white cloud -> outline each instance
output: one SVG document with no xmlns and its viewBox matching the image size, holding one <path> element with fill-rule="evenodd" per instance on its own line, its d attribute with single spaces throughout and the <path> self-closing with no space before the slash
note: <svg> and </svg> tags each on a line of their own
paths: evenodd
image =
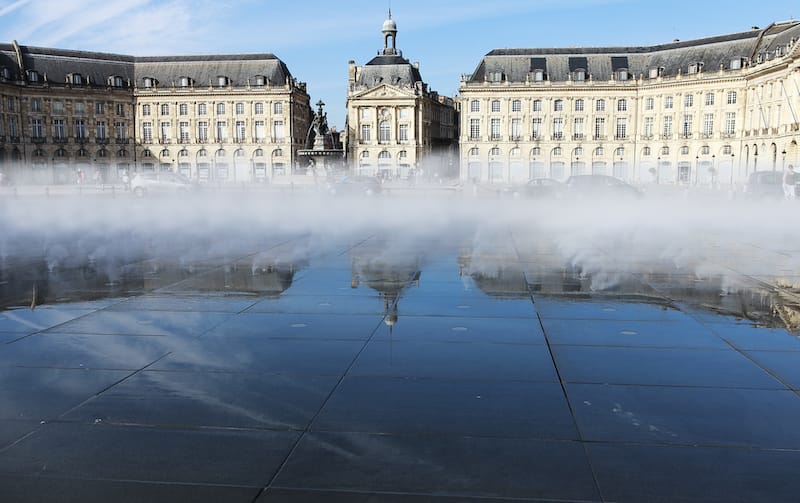
<svg viewBox="0 0 800 503">
<path fill-rule="evenodd" d="M 4 7 L 0 7 L 0 16 L 3 16 L 20 8 L 32 0 L 19 0 Z"/>
</svg>

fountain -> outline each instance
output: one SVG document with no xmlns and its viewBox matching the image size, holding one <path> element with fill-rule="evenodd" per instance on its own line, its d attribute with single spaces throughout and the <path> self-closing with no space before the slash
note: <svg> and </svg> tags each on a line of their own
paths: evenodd
<svg viewBox="0 0 800 503">
<path fill-rule="evenodd" d="M 306 136 L 306 149 L 298 150 L 298 157 L 306 160 L 307 168 L 311 170 L 315 177 L 327 178 L 344 168 L 343 161 L 344 151 L 338 139 L 338 133 L 330 130 L 327 123 L 327 114 L 322 110 L 325 104 L 321 100 L 316 103 L 318 108 L 314 115 L 314 118 Z"/>
</svg>

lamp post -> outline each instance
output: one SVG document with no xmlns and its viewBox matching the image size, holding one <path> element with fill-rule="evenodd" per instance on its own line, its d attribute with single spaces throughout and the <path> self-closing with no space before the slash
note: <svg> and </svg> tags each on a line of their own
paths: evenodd
<svg viewBox="0 0 800 503">
<path fill-rule="evenodd" d="M 699 162 L 699 156 L 696 155 L 695 172 L 694 181 L 694 185 L 696 186 L 698 182 Z"/>
<path fill-rule="evenodd" d="M 712 154 L 711 176 L 711 181 L 712 187 L 716 185 L 716 175 L 715 158 L 715 154 Z"/>
<path fill-rule="evenodd" d="M 758 169 L 757 164 L 758 156 L 758 152 L 756 151 L 753 155 L 753 168 L 754 173 Z"/>
<path fill-rule="evenodd" d="M 782 170 L 785 170 L 785 165 L 786 155 L 787 153 L 785 149 L 782 152 Z"/>
<path fill-rule="evenodd" d="M 733 188 L 734 178 L 734 165 L 735 167 L 734 158 L 734 154 L 735 153 L 731 152 L 731 159 L 730 178 L 730 182 L 731 188 Z"/>
<path fill-rule="evenodd" d="M 658 185 L 660 182 L 660 173 L 661 161 L 661 157 L 659 156 L 657 157 L 656 174 L 656 184 Z"/>
</svg>

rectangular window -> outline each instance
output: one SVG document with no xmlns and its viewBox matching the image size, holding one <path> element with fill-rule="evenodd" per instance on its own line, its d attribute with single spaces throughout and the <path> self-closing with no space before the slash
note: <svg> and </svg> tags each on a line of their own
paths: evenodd
<svg viewBox="0 0 800 503">
<path fill-rule="evenodd" d="M 224 115 L 225 113 L 225 103 L 223 102 L 218 102 L 216 105 L 216 114 L 219 115 Z"/>
<path fill-rule="evenodd" d="M 17 137 L 18 135 L 17 124 L 17 118 L 13 116 L 8 118 L 8 126 L 9 136 L 13 137 Z"/>
<path fill-rule="evenodd" d="M 559 140 L 563 138 L 563 118 L 558 117 L 553 119 L 553 139 Z"/>
<path fill-rule="evenodd" d="M 737 94 L 735 91 L 731 91 L 727 93 L 727 105 L 736 104 L 737 100 Z"/>
<path fill-rule="evenodd" d="M 361 127 L 361 141 L 364 142 L 370 142 L 371 140 L 371 129 L 370 125 L 366 124 L 362 124 Z"/>
<path fill-rule="evenodd" d="M 31 137 L 37 139 L 43 138 L 43 123 L 42 119 L 36 118 L 31 120 Z"/>
<path fill-rule="evenodd" d="M 595 120 L 595 129 L 594 133 L 595 139 L 601 139 L 605 138 L 605 118 L 601 117 L 597 117 Z"/>
<path fill-rule="evenodd" d="M 52 106 L 52 113 L 55 114 L 62 114 L 64 113 L 64 109 L 63 102 L 59 101 L 53 101 Z"/>
<path fill-rule="evenodd" d="M 713 134 L 714 119 L 714 115 L 715 114 L 711 113 L 704 114 L 703 129 L 703 133 L 706 138 L 710 138 Z"/>
<path fill-rule="evenodd" d="M 598 112 L 604 112 L 605 110 L 605 100 L 601 99 L 599 99 L 598 101 L 597 99 L 595 106 L 595 110 Z"/>
<path fill-rule="evenodd" d="M 736 116 L 735 112 L 727 112 L 725 120 L 725 134 L 729 135 L 733 135 L 735 133 L 736 125 Z"/>
<path fill-rule="evenodd" d="M 541 100 L 537 100 L 539 99 L 533 101 L 532 106 L 532 111 L 535 112 L 541 112 L 542 110 L 542 104 Z"/>
<path fill-rule="evenodd" d="M 511 130 L 510 132 L 512 141 L 517 141 L 521 139 L 522 135 L 521 123 L 521 119 L 517 118 L 513 118 L 511 121 Z"/>
<path fill-rule="evenodd" d="M 235 125 L 236 141 L 241 143 L 245 141 L 245 121 L 236 121 Z"/>
<path fill-rule="evenodd" d="M 95 105 L 95 114 L 97 115 L 101 115 L 105 114 L 105 102 L 96 102 Z"/>
<path fill-rule="evenodd" d="M 107 137 L 107 125 L 105 121 L 96 121 L 96 138 L 99 140 L 105 140 Z"/>
<path fill-rule="evenodd" d="M 512 112 L 521 112 L 521 101 L 519 100 L 513 100 L 512 103 Z"/>
<path fill-rule="evenodd" d="M 180 103 L 182 104 L 179 104 L 179 115 L 184 116 L 188 115 L 188 104 L 184 103 Z"/>
<path fill-rule="evenodd" d="M 169 143 L 171 136 L 171 122 L 160 122 L 160 139 L 161 143 Z"/>
<path fill-rule="evenodd" d="M 279 143 L 284 140 L 284 123 L 281 119 L 280 121 L 273 121 L 273 137 L 274 141 Z"/>
<path fill-rule="evenodd" d="M 673 120 L 672 116 L 666 116 L 664 117 L 663 128 L 662 133 L 665 138 L 669 138 L 672 134 Z"/>
<path fill-rule="evenodd" d="M 206 103 L 198 103 L 197 108 L 197 114 L 203 116 L 207 115 L 207 107 Z"/>
<path fill-rule="evenodd" d="M 144 122 L 142 125 L 142 141 L 145 143 L 152 143 L 152 122 Z"/>
<path fill-rule="evenodd" d="M 53 119 L 53 135 L 56 140 L 62 140 L 66 138 L 65 122 L 64 119 Z"/>
<path fill-rule="evenodd" d="M 189 121 L 183 121 L 179 123 L 179 128 L 180 142 L 186 144 L 184 143 L 189 143 Z"/>
<path fill-rule="evenodd" d="M 148 104 L 143 104 L 142 107 L 142 115 L 145 116 L 150 116 L 151 114 L 151 106 Z"/>
<path fill-rule="evenodd" d="M 555 112 L 559 112 L 563 111 L 563 100 L 559 99 L 555 100 L 553 105 L 553 109 Z"/>
<path fill-rule="evenodd" d="M 116 122 L 115 124 L 116 138 L 119 140 L 126 140 L 127 138 L 127 128 L 125 123 L 123 122 Z"/>
<path fill-rule="evenodd" d="M 409 117 L 409 109 L 407 108 L 401 108 L 399 111 L 399 118 L 402 119 L 407 120 Z"/>
<path fill-rule="evenodd" d="M 654 133 L 654 117 L 646 117 L 644 121 L 644 138 L 648 139 L 652 138 Z"/>
<path fill-rule="evenodd" d="M 259 143 L 263 142 L 266 138 L 265 121 L 261 120 L 257 120 L 259 121 L 255 121 L 255 141 Z"/>
<path fill-rule="evenodd" d="M 621 99 L 617 101 L 617 111 L 619 112 L 623 112 L 627 111 L 627 100 L 623 99 Z"/>
<path fill-rule="evenodd" d="M 684 96 L 684 105 L 687 109 L 688 108 L 693 106 L 693 96 L 692 94 L 688 94 Z"/>
<path fill-rule="evenodd" d="M 125 105 L 121 103 L 117 103 L 115 106 L 116 111 L 116 115 L 120 117 L 124 117 L 125 115 Z"/>
<path fill-rule="evenodd" d="M 199 121 L 198 124 L 198 142 L 202 143 L 206 143 L 208 140 L 208 130 L 209 126 L 207 121 Z"/>
<path fill-rule="evenodd" d="M 500 127 L 501 129 L 501 123 L 500 119 L 491 119 L 490 124 L 490 135 L 492 140 L 499 140 L 501 137 Z"/>
<path fill-rule="evenodd" d="M 409 139 L 408 136 L 408 132 L 409 128 L 408 124 L 401 124 L 399 125 L 398 134 L 398 140 L 402 143 L 407 143 Z"/>
<path fill-rule="evenodd" d="M 491 112 L 496 113 L 501 111 L 501 105 L 499 100 L 493 100 L 491 103 Z"/>
<path fill-rule="evenodd" d="M 673 97 L 671 96 L 667 96 L 665 97 L 664 108 L 667 109 L 672 109 L 673 107 Z"/>
<path fill-rule="evenodd" d="M 654 98 L 650 97 L 647 97 L 645 101 L 645 110 L 653 110 L 654 108 Z"/>
<path fill-rule="evenodd" d="M 273 105 L 273 112 L 275 115 L 279 115 L 283 114 L 283 102 L 275 102 Z"/>
<path fill-rule="evenodd" d="M 470 134 L 469 138 L 472 140 L 480 140 L 480 119 L 470 119 Z"/>
<path fill-rule="evenodd" d="M 243 115 L 245 110 L 245 108 L 244 103 L 238 101 L 235 105 L 235 111 L 236 115 Z"/>
<path fill-rule="evenodd" d="M 86 124 L 85 120 L 81 119 L 75 119 L 74 122 L 74 126 L 75 138 L 78 140 L 85 140 L 87 137 Z"/>
<path fill-rule="evenodd" d="M 579 99 L 575 101 L 575 111 L 578 112 L 583 112 L 584 110 L 584 101 L 583 99 Z"/>
<path fill-rule="evenodd" d="M 83 102 L 75 102 L 74 105 L 74 113 L 77 114 L 81 114 L 81 115 L 85 113 L 85 106 Z"/>
<path fill-rule="evenodd" d="M 224 142 L 227 138 L 227 125 L 226 121 L 216 121 L 216 135 L 215 137 L 217 142 Z"/>
<path fill-rule="evenodd" d="M 682 126 L 682 130 L 681 132 L 683 137 L 686 138 L 691 137 L 692 133 L 692 128 L 693 116 L 690 114 L 685 114 L 683 118 Z"/>
<path fill-rule="evenodd" d="M 627 123 L 625 118 L 618 118 L 616 124 L 616 139 L 627 139 Z"/>
<path fill-rule="evenodd" d="M 532 139 L 536 140 L 541 138 L 542 132 L 542 118 L 532 118 Z"/>
<path fill-rule="evenodd" d="M 714 93 L 707 93 L 705 96 L 705 105 L 708 106 L 712 106 L 714 105 L 715 97 Z"/>
<path fill-rule="evenodd" d="M 8 96 L 6 100 L 6 110 L 9 112 L 14 112 L 15 107 L 14 98 L 15 97 Z"/>
<path fill-rule="evenodd" d="M 585 122 L 583 117 L 576 117 L 574 120 L 573 129 L 573 133 L 574 139 L 579 140 L 583 140 L 585 133 Z"/>
<path fill-rule="evenodd" d="M 160 109 L 160 115 L 165 116 L 169 115 L 169 105 L 167 104 L 161 104 Z"/>
<path fill-rule="evenodd" d="M 472 100 L 470 103 L 470 112 L 476 113 L 475 112 L 480 112 L 480 102 L 477 100 Z"/>
<path fill-rule="evenodd" d="M 257 115 L 263 115 L 264 113 L 264 104 L 261 102 L 256 102 L 254 105 L 254 113 Z"/>
<path fill-rule="evenodd" d="M 32 98 L 30 104 L 31 102 L 31 112 L 38 113 L 42 111 L 42 102 L 41 98 Z"/>
</svg>

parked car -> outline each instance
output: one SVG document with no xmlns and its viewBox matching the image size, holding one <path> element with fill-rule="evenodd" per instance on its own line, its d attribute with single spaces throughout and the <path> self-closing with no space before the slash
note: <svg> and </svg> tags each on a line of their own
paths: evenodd
<svg viewBox="0 0 800 503">
<path fill-rule="evenodd" d="M 382 191 L 381 183 L 377 178 L 368 176 L 353 176 L 347 175 L 335 181 L 328 186 L 329 193 L 333 195 L 361 195 L 372 196 L 380 194 Z"/>
<path fill-rule="evenodd" d="M 596 174 L 589 175 L 574 175 L 569 177 L 566 182 L 566 193 L 571 195 L 595 197 L 640 197 L 644 194 L 640 189 L 618 178 L 612 176 Z"/>
<path fill-rule="evenodd" d="M 141 197 L 148 193 L 187 193 L 196 190 L 196 184 L 184 175 L 168 171 L 149 171 L 136 173 L 130 181 L 130 187 L 134 194 Z"/>
<path fill-rule="evenodd" d="M 508 188 L 507 192 L 516 198 L 521 197 L 539 198 L 556 197 L 560 197 L 565 187 L 563 183 L 557 180 L 549 178 L 535 178 L 522 185 L 515 185 Z"/>
<path fill-rule="evenodd" d="M 744 191 L 748 196 L 758 198 L 762 197 L 781 198 L 784 196 L 782 185 L 783 172 L 779 171 L 768 171 L 756 171 L 750 174 L 745 186 Z"/>
</svg>

